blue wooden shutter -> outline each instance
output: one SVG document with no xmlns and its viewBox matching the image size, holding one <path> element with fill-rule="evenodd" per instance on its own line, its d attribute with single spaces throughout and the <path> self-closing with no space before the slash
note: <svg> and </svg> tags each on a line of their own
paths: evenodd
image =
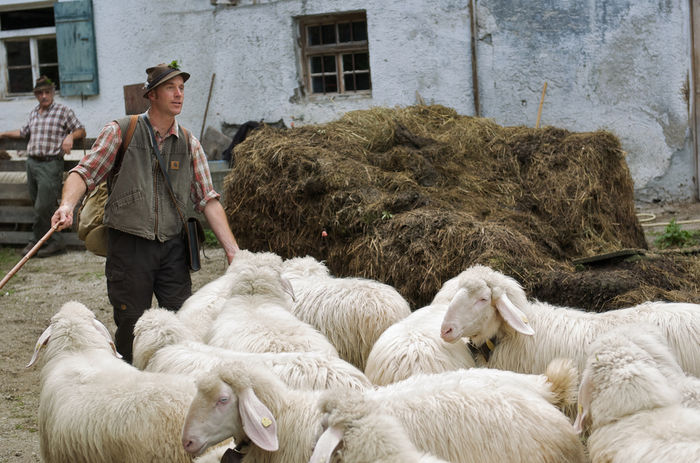
<svg viewBox="0 0 700 463">
<path fill-rule="evenodd" d="M 62 96 L 79 95 L 95 95 L 99 93 L 95 37 L 93 23 L 93 9 L 91 0 L 77 0 L 79 1 L 60 2 L 54 3 L 54 10 L 59 68 L 60 92 Z"/>
</svg>

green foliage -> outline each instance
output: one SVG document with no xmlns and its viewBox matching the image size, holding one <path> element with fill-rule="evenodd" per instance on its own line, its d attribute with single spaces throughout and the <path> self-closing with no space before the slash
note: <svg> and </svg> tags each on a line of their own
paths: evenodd
<svg viewBox="0 0 700 463">
<path fill-rule="evenodd" d="M 696 245 L 697 242 L 694 238 L 692 233 L 686 230 L 681 229 L 680 225 L 676 223 L 675 219 L 671 219 L 670 223 L 666 227 L 664 233 L 655 240 L 655 243 L 659 248 L 664 249 L 671 247 L 683 247 Z"/>
<path fill-rule="evenodd" d="M 218 247 L 219 245 L 218 239 L 216 237 L 214 233 L 211 229 L 206 228 L 204 231 L 205 236 L 204 247 L 212 248 L 213 247 Z"/>
<path fill-rule="evenodd" d="M 179 60 L 174 60 L 167 66 L 173 69 L 179 70 L 180 69 L 180 65 L 178 61 Z"/>
</svg>

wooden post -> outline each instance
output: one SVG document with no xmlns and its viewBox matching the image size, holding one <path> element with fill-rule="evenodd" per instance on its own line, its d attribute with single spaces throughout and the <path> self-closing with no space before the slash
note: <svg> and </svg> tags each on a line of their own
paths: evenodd
<svg viewBox="0 0 700 463">
<path fill-rule="evenodd" d="M 208 110 L 212 93 L 213 86 L 216 73 L 213 73 L 212 75 L 208 96 L 207 101 L 203 118 L 203 121 L 199 140 L 201 141 L 203 137 Z"/>
<path fill-rule="evenodd" d="M 539 128 L 544 99 L 547 87 L 547 82 L 545 81 L 542 92 L 541 99 L 539 105 L 536 124 L 535 128 Z"/>
</svg>

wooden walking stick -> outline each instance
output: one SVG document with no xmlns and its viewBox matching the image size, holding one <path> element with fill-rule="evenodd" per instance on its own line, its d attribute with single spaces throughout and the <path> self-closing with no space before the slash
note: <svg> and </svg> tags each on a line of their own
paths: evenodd
<svg viewBox="0 0 700 463">
<path fill-rule="evenodd" d="M 49 230 L 10 271 L 0 282 L 0 290 L 15 273 L 25 264 L 27 260 L 35 254 L 38 250 L 50 237 L 53 233 L 57 230 L 58 224 L 57 224 Z"/>
</svg>

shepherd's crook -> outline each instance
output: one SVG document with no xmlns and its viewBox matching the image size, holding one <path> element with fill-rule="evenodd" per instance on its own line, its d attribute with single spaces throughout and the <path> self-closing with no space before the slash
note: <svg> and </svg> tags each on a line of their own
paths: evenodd
<svg viewBox="0 0 700 463">
<path fill-rule="evenodd" d="M 0 290 L 15 273 L 25 264 L 27 260 L 35 254 L 38 250 L 49 238 L 53 233 L 57 230 L 58 224 L 57 224 L 49 230 L 31 249 L 12 269 L 0 282 Z"/>
</svg>

